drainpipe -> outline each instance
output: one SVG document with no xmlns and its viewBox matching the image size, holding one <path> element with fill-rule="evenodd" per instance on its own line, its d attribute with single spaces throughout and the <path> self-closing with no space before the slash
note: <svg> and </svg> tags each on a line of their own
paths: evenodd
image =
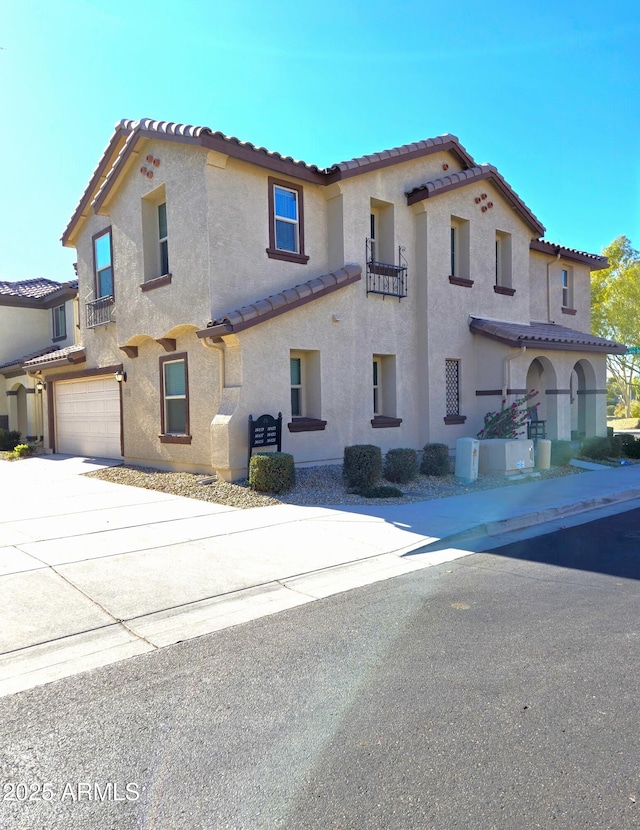
<svg viewBox="0 0 640 830">
<path fill-rule="evenodd" d="M 547 267 L 547 312 L 548 322 L 552 323 L 555 321 L 551 319 L 551 307 L 550 284 L 550 266 L 558 262 L 561 256 L 560 248 L 558 248 L 557 253 L 555 258 L 547 262 L 546 269 Z"/>
<path fill-rule="evenodd" d="M 512 354 L 505 357 L 503 361 L 503 376 L 502 401 L 506 400 L 507 394 L 507 390 L 510 384 L 510 365 L 513 360 L 524 355 L 527 349 L 526 345 L 521 345 L 519 350 L 516 354 Z M 501 407 L 502 409 L 502 402 Z"/>
<path fill-rule="evenodd" d="M 208 338 L 202 338 L 201 341 L 202 345 L 209 349 L 218 351 L 220 356 L 220 373 L 221 385 L 220 389 L 221 393 L 225 386 L 225 348 L 224 343 L 213 342 Z"/>
</svg>

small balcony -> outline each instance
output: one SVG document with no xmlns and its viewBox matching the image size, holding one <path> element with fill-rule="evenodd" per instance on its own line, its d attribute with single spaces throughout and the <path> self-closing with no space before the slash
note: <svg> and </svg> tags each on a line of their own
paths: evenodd
<svg viewBox="0 0 640 830">
<path fill-rule="evenodd" d="M 114 300 L 113 296 L 109 295 L 86 303 L 86 324 L 87 328 L 94 328 L 112 322 L 112 315 Z"/>
<path fill-rule="evenodd" d="M 403 255 L 405 249 L 401 246 L 398 247 L 398 264 L 380 262 L 374 258 L 375 246 L 374 240 L 366 239 L 366 248 L 367 294 L 379 294 L 385 296 L 397 297 L 399 300 L 407 296 L 407 262 Z"/>
</svg>

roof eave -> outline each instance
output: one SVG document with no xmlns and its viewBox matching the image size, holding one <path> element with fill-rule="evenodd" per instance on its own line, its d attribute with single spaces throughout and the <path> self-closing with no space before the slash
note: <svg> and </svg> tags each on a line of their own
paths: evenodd
<svg viewBox="0 0 640 830">
<path fill-rule="evenodd" d="M 560 256 L 565 259 L 587 265 L 592 271 L 605 269 L 609 267 L 609 262 L 607 258 L 603 256 L 569 249 L 545 240 L 535 239 L 530 242 L 530 249 L 547 255 L 556 256 L 560 253 Z"/>
</svg>

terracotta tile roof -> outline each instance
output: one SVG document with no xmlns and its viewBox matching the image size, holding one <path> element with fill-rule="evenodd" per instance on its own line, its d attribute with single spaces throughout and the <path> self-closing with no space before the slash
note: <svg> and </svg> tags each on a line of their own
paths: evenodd
<svg viewBox="0 0 640 830">
<path fill-rule="evenodd" d="M 423 140 L 341 162 L 328 168 L 324 172 L 329 174 L 334 171 L 349 172 L 365 172 L 360 168 L 366 168 L 386 162 L 394 163 L 404 161 L 408 157 L 420 156 L 435 151 L 453 151 L 467 167 L 475 164 L 473 159 L 459 142 L 457 136 L 450 134 L 444 134 L 437 137 Z"/>
<path fill-rule="evenodd" d="M 0 365 L 0 371 L 8 369 L 18 369 L 22 368 L 24 364 L 32 359 L 37 358 L 50 353 L 59 351 L 58 346 L 49 346 L 12 360 Z"/>
<path fill-rule="evenodd" d="M 459 172 L 455 172 L 431 181 L 426 182 L 406 193 L 407 203 L 411 205 L 425 199 L 471 184 L 486 180 L 491 181 L 520 214 L 524 220 L 539 236 L 543 235 L 545 230 L 544 226 L 509 185 L 498 171 L 494 165 L 482 164 Z"/>
<path fill-rule="evenodd" d="M 141 138 L 158 138 L 192 144 L 219 151 L 289 175 L 327 185 L 337 180 L 359 174 L 369 169 L 388 165 L 440 151 L 449 151 L 456 155 L 463 166 L 470 166 L 476 163 L 454 135 L 447 134 L 359 157 L 324 168 L 267 149 L 211 129 L 207 127 L 145 119 L 135 120 L 124 119 L 117 123 L 113 134 L 62 236 L 62 244 L 68 244 L 78 220 L 91 209 L 99 210 L 137 142 Z"/>
<path fill-rule="evenodd" d="M 528 324 L 469 317 L 469 327 L 471 331 L 514 347 L 525 346 L 556 350 L 591 351 L 614 354 L 623 354 L 626 350 L 626 346 L 609 340 L 552 323 L 542 322 L 532 322 Z"/>
<path fill-rule="evenodd" d="M 320 276 L 224 315 L 210 322 L 206 328 L 197 332 L 198 337 L 219 340 L 222 336 L 238 332 L 296 308 L 360 280 L 361 276 L 361 267 L 356 264 L 348 264 L 335 272 Z"/>
<path fill-rule="evenodd" d="M 86 357 L 84 346 L 78 344 L 50 351 L 41 356 L 37 356 L 32 359 L 26 360 L 23 365 L 25 369 L 33 370 L 35 368 L 47 368 L 53 365 L 72 363 L 72 364 L 84 362 Z"/>
<path fill-rule="evenodd" d="M 34 278 L 32 279 L 12 282 L 4 281 L 0 281 L 0 295 L 24 298 L 38 299 L 44 297 L 60 288 L 61 284 L 46 278 Z"/>
<path fill-rule="evenodd" d="M 609 262 L 607 257 L 570 248 L 545 240 L 532 240 L 529 249 L 554 256 L 559 253 L 563 258 L 583 263 L 589 265 L 591 270 L 599 270 L 609 267 Z"/>
</svg>

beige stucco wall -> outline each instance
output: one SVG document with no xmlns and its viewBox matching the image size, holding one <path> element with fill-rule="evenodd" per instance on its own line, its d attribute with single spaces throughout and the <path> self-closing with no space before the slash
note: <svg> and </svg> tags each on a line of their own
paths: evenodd
<svg viewBox="0 0 640 830">
<path fill-rule="evenodd" d="M 551 322 L 584 332 L 590 332 L 590 322 L 591 314 L 590 271 L 587 266 L 562 258 L 547 256 L 539 252 L 532 251 L 530 256 L 531 320 Z M 573 278 L 573 307 L 576 311 L 575 315 L 562 313 L 562 269 L 568 269 Z M 550 289 L 547 293 L 547 279 Z"/>
<path fill-rule="evenodd" d="M 478 433 L 485 412 L 499 407 L 501 400 L 477 395 L 476 390 L 502 388 L 505 357 L 519 352 L 469 332 L 469 315 L 526 323 L 546 318 L 546 256 L 529 253 L 532 230 L 492 184 L 483 180 L 407 207 L 405 192 L 460 166 L 451 154 L 440 153 L 345 179 L 326 188 L 216 153 L 171 142 L 145 142 L 102 209 L 108 216 L 90 216 L 78 238 L 80 299 L 93 297 L 92 235 L 111 224 L 113 231 L 115 297 L 114 324 L 81 332 L 88 359 L 82 369 L 123 364 L 129 377 L 122 394 L 126 460 L 163 467 L 208 470 L 215 468 L 230 479 L 246 473 L 248 415 L 284 413 L 283 447 L 300 464 L 339 462 L 346 444 L 375 443 L 385 450 L 395 447 L 421 447 L 428 441 L 441 441 L 453 448 L 457 438 Z M 208 349 L 193 333 L 212 319 L 341 266 L 354 261 L 363 267 L 362 281 L 227 338 L 218 348 Z M 156 339 L 175 337 L 178 352 L 187 351 L 190 385 L 191 445 L 160 443 L 159 358 L 166 354 Z M 303 186 L 306 264 L 269 258 L 268 176 Z M 391 222 L 385 230 L 386 261 L 397 262 L 397 246 L 403 246 L 408 268 L 408 297 L 401 299 L 366 294 L 365 249 L 372 203 Z M 167 207 L 171 284 L 141 292 L 145 272 L 142 204 L 162 186 Z M 291 420 L 289 357 L 296 350 L 312 352 L 319 378 L 313 416 L 328 421 L 324 431 L 291 433 L 285 425 Z M 395 404 L 387 414 L 403 419 L 399 428 L 372 429 L 372 359 L 375 354 L 395 361 Z M 451 216 L 469 221 L 469 288 L 449 284 Z M 445 425 L 445 359 L 461 360 L 461 414 L 468 418 L 463 425 Z M 513 297 L 494 293 L 496 231 L 511 235 Z M 555 321 L 588 331 L 588 269 L 572 263 L 576 315 Z M 558 388 L 569 388 L 569 377 L 580 355 L 540 353 L 557 374 Z M 559 395 L 545 397 L 545 410 L 554 411 L 558 438 L 570 435 L 571 412 Z M 509 386 L 524 389 L 533 353 L 511 361 Z M 598 388 L 604 388 L 604 357 L 587 356 Z M 151 180 L 138 172 L 148 153 L 161 160 Z M 560 264 L 554 277 L 551 305 L 561 317 Z M 604 399 L 592 394 L 593 424 L 604 412 Z M 129 359 L 119 347 L 137 345 L 138 357 Z"/>
<path fill-rule="evenodd" d="M 0 363 L 5 363 L 23 356 L 51 344 L 51 311 L 43 309 L 0 305 Z"/>
</svg>

